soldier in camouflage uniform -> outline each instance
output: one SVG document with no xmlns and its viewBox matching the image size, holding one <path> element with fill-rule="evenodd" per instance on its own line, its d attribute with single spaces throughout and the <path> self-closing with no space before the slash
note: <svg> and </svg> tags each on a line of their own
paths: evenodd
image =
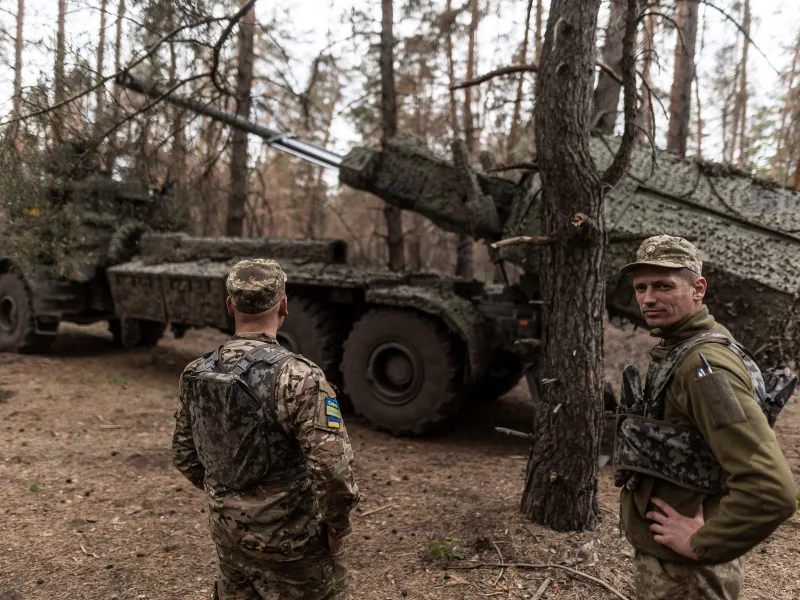
<svg viewBox="0 0 800 600">
<path fill-rule="evenodd" d="M 275 336 L 288 312 L 284 273 L 274 260 L 257 259 L 242 261 L 235 265 L 227 278 L 227 309 L 235 319 L 235 335 L 216 352 L 188 364 L 180 379 L 180 399 L 172 445 L 174 465 L 197 487 L 208 493 L 211 531 L 218 559 L 214 597 L 223 600 L 279 599 L 332 600 L 349 599 L 345 562 L 344 539 L 350 531 L 350 513 L 360 497 L 352 472 L 352 451 L 333 389 L 315 364 L 278 346 Z M 266 435 L 239 445 L 230 455 L 243 462 L 263 459 L 247 451 L 267 439 L 268 468 L 258 480 L 239 489 L 239 464 L 220 465 L 213 450 L 242 435 L 242 421 L 235 416 L 209 419 L 202 413 L 203 399 L 196 397 L 201 373 L 209 361 L 218 360 L 218 373 L 208 376 L 211 380 L 229 374 L 244 356 L 259 356 L 258 351 L 268 358 L 252 364 L 243 376 L 264 405 Z M 276 375 L 269 375 L 271 367 L 278 369 Z M 273 377 L 271 386 L 261 385 Z"/>
<path fill-rule="evenodd" d="M 628 540 L 636 548 L 636 600 L 736 600 L 739 596 L 743 575 L 743 555 L 766 538 L 796 510 L 797 486 L 763 410 L 756 385 L 764 386 L 759 369 L 726 328 L 717 323 L 702 303 L 707 287 L 699 251 L 685 239 L 662 235 L 644 241 L 637 252 L 637 261 L 623 267 L 623 272 L 633 272 L 634 291 L 644 318 L 660 342 L 651 352 L 652 359 L 643 393 L 638 375 L 624 387 L 621 405 L 615 450 L 616 483 L 623 488 L 621 495 L 621 522 Z"/>
</svg>

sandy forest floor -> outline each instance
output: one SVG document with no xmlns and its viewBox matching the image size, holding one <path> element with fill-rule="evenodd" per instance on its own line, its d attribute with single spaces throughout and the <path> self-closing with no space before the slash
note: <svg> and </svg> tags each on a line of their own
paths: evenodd
<svg viewBox="0 0 800 600">
<path fill-rule="evenodd" d="M 176 399 L 176 378 L 185 364 L 219 340 L 219 334 L 191 331 L 182 341 L 166 338 L 154 350 L 116 351 L 100 327 L 65 327 L 53 351 L 45 356 L 0 356 L 0 600 L 55 599 L 207 599 L 213 580 L 213 549 L 208 535 L 204 496 L 171 467 L 170 443 Z M 618 493 L 613 486 L 609 466 L 601 470 L 600 497 L 602 521 L 596 530 L 578 534 L 556 534 L 522 520 L 518 512 L 528 444 L 493 432 L 494 425 L 526 430 L 532 414 L 524 384 L 497 404 L 471 407 L 451 433 L 420 440 L 398 439 L 374 431 L 354 417 L 346 419 L 356 454 L 356 475 L 364 497 L 358 513 L 388 507 L 371 515 L 356 515 L 349 550 L 353 597 L 358 600 L 500 598 L 595 599 L 616 597 L 598 585 L 556 569 L 525 570 L 489 568 L 447 571 L 446 566 L 499 562 L 553 563 L 572 567 L 602 579 L 631 598 L 632 552 L 617 528 Z M 782 526 L 775 535 L 748 556 L 745 599 L 800 599 L 800 578 L 793 572 L 800 559 L 799 516 Z M 644 360 L 649 337 L 631 330 L 609 330 L 609 369 L 618 369 L 625 356 Z M 800 409 L 795 402 L 786 410 L 778 427 L 779 437 L 797 475 L 800 471 Z M 431 557 L 430 539 L 450 553 L 463 555 L 463 560 Z"/>
</svg>

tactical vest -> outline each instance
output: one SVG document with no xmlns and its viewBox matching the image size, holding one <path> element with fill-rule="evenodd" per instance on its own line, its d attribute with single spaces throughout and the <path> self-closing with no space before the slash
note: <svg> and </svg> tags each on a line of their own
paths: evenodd
<svg viewBox="0 0 800 600">
<path fill-rule="evenodd" d="M 264 345 L 251 350 L 229 369 L 220 360 L 222 345 L 213 354 L 205 356 L 190 379 L 188 390 L 188 402 L 193 438 L 200 460 L 208 475 L 225 487 L 237 490 L 256 484 L 278 485 L 304 477 L 307 473 L 306 458 L 297 440 L 287 435 L 277 420 L 276 407 L 278 374 L 286 361 L 294 355 L 278 345 Z"/>
<path fill-rule="evenodd" d="M 638 369 L 635 365 L 627 365 L 623 371 L 623 381 L 620 405 L 618 411 L 614 458 L 615 464 L 615 486 L 636 489 L 642 474 L 661 478 L 687 489 L 707 494 L 721 494 L 727 491 L 727 473 L 718 462 L 706 440 L 697 429 L 664 422 L 663 417 L 666 389 L 676 370 L 691 351 L 701 344 L 713 343 L 725 345 L 742 360 L 753 382 L 757 401 L 765 415 L 770 427 L 773 427 L 778 415 L 792 394 L 799 380 L 786 366 L 776 366 L 761 372 L 754 358 L 740 343 L 720 333 L 706 332 L 695 336 L 676 345 L 661 362 L 651 362 L 648 370 L 645 389 L 641 390 L 641 381 Z M 708 374 L 708 385 L 714 385 L 712 378 L 727 377 L 721 371 Z"/>
</svg>

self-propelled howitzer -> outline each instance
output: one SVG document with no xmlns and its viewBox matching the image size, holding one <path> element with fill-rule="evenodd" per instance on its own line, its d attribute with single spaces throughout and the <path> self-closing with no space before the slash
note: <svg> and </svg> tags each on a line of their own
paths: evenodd
<svg viewBox="0 0 800 600">
<path fill-rule="evenodd" d="M 665 233 L 692 238 L 703 253 L 704 273 L 710 284 L 706 302 L 715 316 L 762 361 L 795 362 L 800 354 L 800 235 L 800 196 L 798 192 L 721 165 L 680 158 L 665 152 L 652 152 L 648 146 L 636 147 L 628 173 L 606 195 L 605 212 L 610 244 L 607 256 L 607 306 L 611 315 L 641 321 L 629 277 L 619 275 L 619 268 L 633 257 L 640 241 L 650 235 Z M 340 183 L 377 195 L 389 204 L 424 215 L 444 229 L 491 241 L 509 237 L 541 235 L 541 182 L 534 168 L 517 182 L 472 169 L 463 142 L 454 141 L 452 163 L 435 156 L 422 145 L 400 135 L 379 149 L 356 147 L 342 157 L 238 117 L 128 75 L 119 81 L 123 86 L 189 109 L 262 137 L 270 145 L 339 172 Z M 536 295 L 537 252 L 518 245 L 500 249 L 494 257 L 518 264 L 526 272 L 529 293 Z M 589 147 L 598 170 L 609 167 L 619 142 L 613 137 L 594 136 Z"/>
</svg>

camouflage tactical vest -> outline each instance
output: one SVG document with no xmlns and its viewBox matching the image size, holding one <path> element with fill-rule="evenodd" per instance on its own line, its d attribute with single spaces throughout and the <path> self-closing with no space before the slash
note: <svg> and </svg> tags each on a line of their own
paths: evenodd
<svg viewBox="0 0 800 600">
<path fill-rule="evenodd" d="M 277 485 L 306 476 L 306 459 L 297 441 L 286 434 L 278 422 L 276 412 L 276 382 L 282 366 L 293 354 L 278 345 L 264 345 L 251 350 L 229 369 L 220 362 L 221 346 L 213 354 L 205 356 L 189 381 L 189 409 L 193 437 L 200 460 L 209 476 L 224 486 L 236 490 L 258 483 Z"/>
<path fill-rule="evenodd" d="M 643 474 L 661 478 L 687 489 L 707 494 L 721 494 L 727 491 L 727 474 L 717 460 L 705 439 L 697 429 L 663 422 L 665 391 L 674 373 L 690 351 L 702 344 L 713 343 L 725 345 L 742 360 L 753 381 L 757 400 L 771 427 L 797 385 L 798 379 L 786 366 L 771 367 L 762 373 L 752 355 L 738 342 L 720 333 L 708 332 L 693 337 L 675 346 L 661 362 L 651 362 L 648 370 L 645 389 L 641 390 L 641 381 L 638 369 L 635 365 L 627 365 L 623 371 L 623 381 L 620 405 L 618 411 L 614 458 L 615 464 L 615 486 L 634 490 Z M 718 376 L 714 372 L 706 377 Z"/>
</svg>

